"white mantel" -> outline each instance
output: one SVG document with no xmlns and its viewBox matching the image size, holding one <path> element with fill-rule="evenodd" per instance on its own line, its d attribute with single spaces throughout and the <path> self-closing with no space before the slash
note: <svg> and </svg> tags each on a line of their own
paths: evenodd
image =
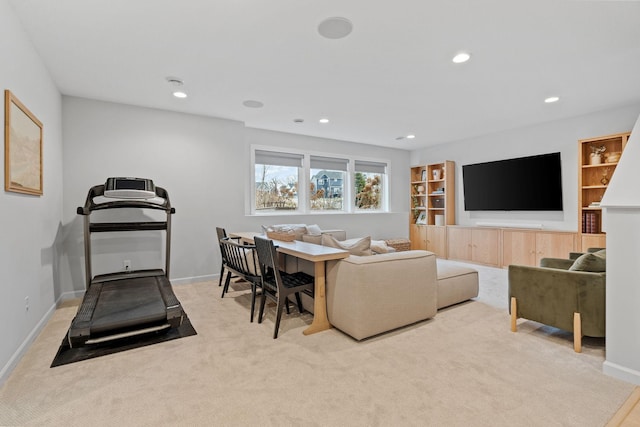
<svg viewBox="0 0 640 427">
<path fill-rule="evenodd" d="M 607 278 L 606 301 L 606 359 L 603 365 L 603 371 L 607 374 L 640 385 L 640 192 L 637 187 L 640 181 L 640 118 L 639 117 L 604 197 L 601 202 L 604 214 L 603 219 L 607 235 Z"/>
</svg>

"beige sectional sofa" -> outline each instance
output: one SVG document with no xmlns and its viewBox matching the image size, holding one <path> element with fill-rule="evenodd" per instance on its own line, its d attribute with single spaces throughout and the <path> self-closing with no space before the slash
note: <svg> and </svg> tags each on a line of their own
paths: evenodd
<svg viewBox="0 0 640 427">
<path fill-rule="evenodd" d="M 326 268 L 326 294 L 328 319 L 333 326 L 359 341 L 363 339 L 434 317 L 438 309 L 462 302 L 478 296 L 478 273 L 474 269 L 450 264 L 438 265 L 435 254 L 425 250 L 410 250 L 376 254 L 365 256 L 351 255 L 347 258 L 336 261 L 328 261 Z M 360 239 L 345 241 L 346 233 L 342 230 L 323 230 L 314 234 L 304 233 L 304 227 L 296 226 L 296 239 L 317 244 L 322 242 L 322 234 L 330 235 L 347 246 Z M 313 263 L 287 255 L 283 260 L 286 272 L 302 271 L 314 275 Z M 313 313 L 313 301 L 306 295 L 301 295 L 304 308 Z"/>
</svg>

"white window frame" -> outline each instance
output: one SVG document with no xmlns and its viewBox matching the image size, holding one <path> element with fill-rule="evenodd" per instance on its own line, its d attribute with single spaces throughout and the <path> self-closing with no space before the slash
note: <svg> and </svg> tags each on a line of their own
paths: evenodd
<svg viewBox="0 0 640 427">
<path fill-rule="evenodd" d="M 342 154 L 302 150 L 286 147 L 250 145 L 250 167 L 248 184 L 249 188 L 247 192 L 248 198 L 245 198 L 247 215 L 253 216 L 315 215 L 354 214 L 379 213 L 389 213 L 389 186 L 391 170 L 391 165 L 389 159 L 366 157 Z M 268 151 L 278 153 L 288 153 L 303 156 L 302 166 L 298 171 L 298 204 L 297 209 L 289 211 L 277 211 L 261 212 L 256 210 L 255 201 L 256 192 L 255 179 L 255 158 L 256 151 Z M 343 202 L 343 210 L 336 211 L 332 210 L 311 210 L 309 196 L 309 189 L 311 156 L 348 160 L 347 171 L 345 175 Z M 383 188 L 380 209 L 356 209 L 355 204 L 355 165 L 356 161 L 386 164 L 386 168 L 382 182 Z"/>
</svg>

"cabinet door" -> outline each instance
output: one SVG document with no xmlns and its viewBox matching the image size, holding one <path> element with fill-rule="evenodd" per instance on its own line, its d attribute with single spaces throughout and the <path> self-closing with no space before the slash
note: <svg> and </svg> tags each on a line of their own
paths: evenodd
<svg viewBox="0 0 640 427">
<path fill-rule="evenodd" d="M 510 265 L 517 265 L 536 266 L 536 233 L 532 231 L 503 230 L 503 260 L 502 264 L 504 268 Z"/>
<path fill-rule="evenodd" d="M 447 252 L 446 251 L 446 227 L 436 226 L 426 226 L 426 242 L 427 250 L 433 252 L 440 257 L 445 257 Z"/>
<path fill-rule="evenodd" d="M 575 239 L 576 235 L 573 233 L 562 233 L 536 232 L 536 265 L 539 265 L 540 260 L 545 257 L 550 258 L 559 258 L 568 259 L 569 255 L 569 252 L 575 251 Z"/>
<path fill-rule="evenodd" d="M 586 252 L 588 248 L 606 248 L 606 234 L 582 234 L 581 239 L 581 247 L 579 250 L 582 252 Z"/>
<path fill-rule="evenodd" d="M 471 260 L 471 241 L 472 233 L 470 228 L 447 227 L 447 240 L 448 258 L 462 260 Z"/>
<path fill-rule="evenodd" d="M 411 250 L 426 250 L 426 227 L 412 224 L 410 226 L 410 232 Z"/>
<path fill-rule="evenodd" d="M 499 265 L 499 230 L 493 229 L 472 229 L 472 261 L 489 265 Z"/>
</svg>

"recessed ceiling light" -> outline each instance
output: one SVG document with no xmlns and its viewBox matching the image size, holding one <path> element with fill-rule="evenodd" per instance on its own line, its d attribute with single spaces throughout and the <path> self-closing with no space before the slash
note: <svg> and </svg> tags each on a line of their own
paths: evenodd
<svg viewBox="0 0 640 427">
<path fill-rule="evenodd" d="M 262 102 L 254 100 L 245 100 L 243 103 L 244 106 L 250 108 L 261 108 L 265 105 Z"/>
<path fill-rule="evenodd" d="M 303 123 L 304 121 L 304 119 L 298 118 L 297 118 L 292 121 L 295 123 Z"/>
<path fill-rule="evenodd" d="M 455 63 L 462 63 L 467 62 L 470 58 L 470 54 L 466 52 L 460 52 L 453 57 L 452 61 Z"/>
<path fill-rule="evenodd" d="M 402 140 L 406 138 L 404 136 L 400 136 L 395 138 L 397 140 Z"/>
<path fill-rule="evenodd" d="M 180 91 L 175 91 L 174 93 L 173 91 L 173 96 L 177 98 L 186 98 L 187 96 L 188 95 L 184 92 Z"/>
<path fill-rule="evenodd" d="M 549 97 L 544 100 L 545 103 L 553 103 L 559 101 L 560 98 L 557 96 L 551 96 L 553 97 Z"/>
<path fill-rule="evenodd" d="M 329 119 L 325 118 L 321 118 L 320 120 L 319 118 L 319 122 L 323 124 L 329 123 Z"/>
<path fill-rule="evenodd" d="M 350 20 L 342 17 L 331 17 L 333 18 L 328 18 L 321 22 L 318 26 L 318 30 L 319 34 L 326 38 L 333 39 L 337 39 L 344 38 L 352 32 L 353 26 Z"/>
<path fill-rule="evenodd" d="M 411 134 L 409 135 L 407 135 L 406 138 L 410 139 L 414 139 L 415 137 L 415 135 Z"/>
</svg>

